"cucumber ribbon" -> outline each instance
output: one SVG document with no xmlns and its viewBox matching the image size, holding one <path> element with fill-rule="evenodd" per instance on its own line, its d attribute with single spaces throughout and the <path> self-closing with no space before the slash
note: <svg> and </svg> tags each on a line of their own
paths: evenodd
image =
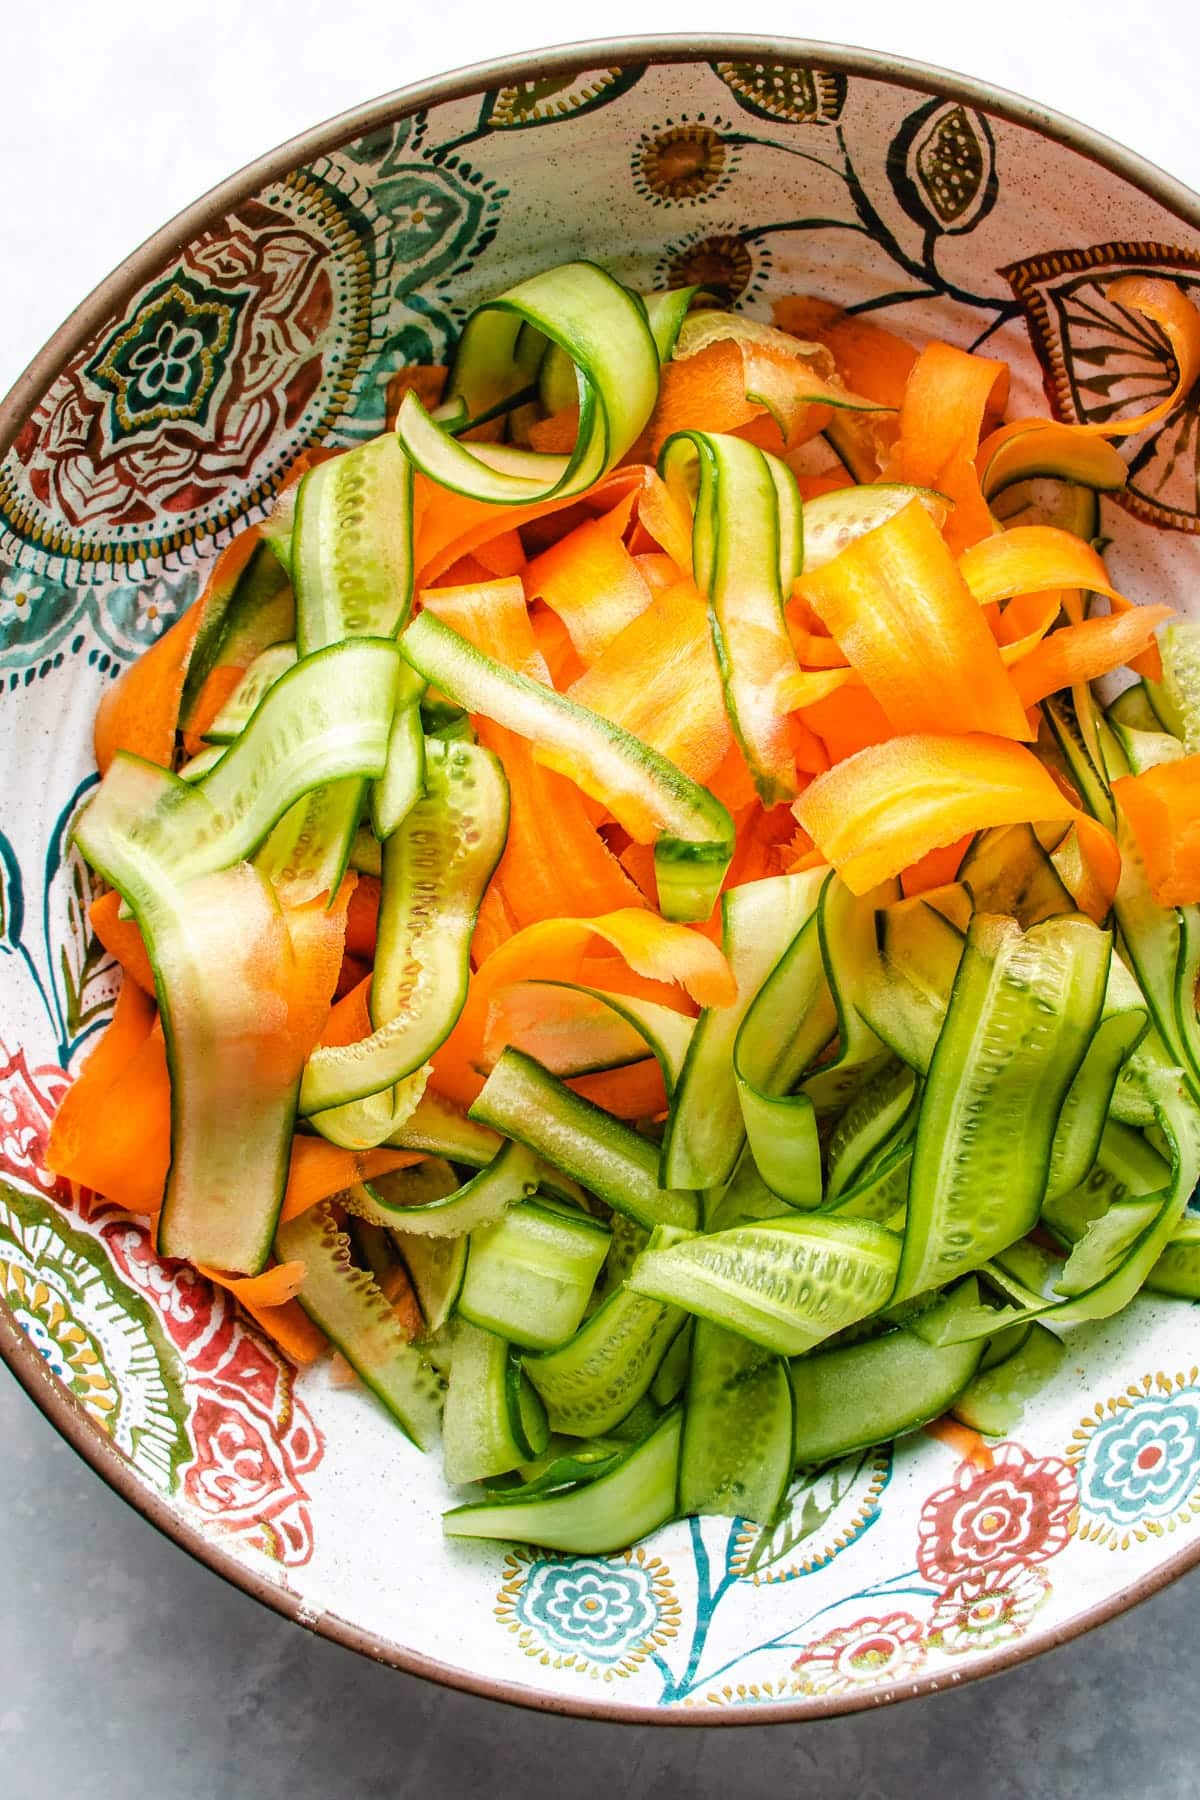
<svg viewBox="0 0 1200 1800">
<path fill-rule="evenodd" d="M 383 890 L 375 968 L 370 990 L 371 1034 L 348 1045 L 319 1047 L 308 1060 L 301 1087 L 300 1107 L 325 1135 L 356 1148 L 381 1142 L 398 1128 L 421 1095 L 411 1087 L 398 1094 L 398 1087 L 414 1078 L 454 1025 L 466 997 L 471 937 L 480 900 L 503 849 L 507 826 L 507 785 L 500 764 L 489 752 L 468 743 L 429 740 L 426 745 L 426 791 L 383 847 Z"/>
<path fill-rule="evenodd" d="M 732 855 L 734 832 L 730 815 L 715 798 L 648 745 L 572 700 L 484 655 L 428 610 L 407 627 L 399 643 L 404 655 L 421 676 L 470 712 L 480 713 L 534 743 L 541 762 L 564 773 L 592 797 L 603 802 L 637 841 L 655 843 L 655 868 L 661 913 L 670 920 L 707 919 Z"/>
<path fill-rule="evenodd" d="M 507 445 L 465 444 L 432 418 L 414 392 L 406 393 L 397 418 L 396 437 L 410 461 L 441 487 L 494 504 L 518 505 L 581 493 L 609 472 L 634 444 L 652 412 L 658 391 L 659 353 L 644 303 L 594 264 L 577 261 L 533 277 L 475 309 L 464 328 L 447 396 L 459 403 L 454 428 L 495 416 L 529 387 L 531 374 L 547 343 L 563 351 L 575 368 L 579 418 L 577 441 L 570 456 L 543 455 Z M 670 333 L 670 314 L 664 314 L 664 327 Z"/>
<path fill-rule="evenodd" d="M 694 505 L 692 546 L 695 581 L 708 600 L 712 634 L 731 724 L 765 807 L 794 798 L 798 787 L 780 685 L 800 671 L 784 617 L 784 602 L 804 562 L 801 504 L 794 476 L 786 464 L 739 438 L 688 430 L 670 438 L 659 455 L 659 471 L 671 492 L 683 506 Z"/>
</svg>

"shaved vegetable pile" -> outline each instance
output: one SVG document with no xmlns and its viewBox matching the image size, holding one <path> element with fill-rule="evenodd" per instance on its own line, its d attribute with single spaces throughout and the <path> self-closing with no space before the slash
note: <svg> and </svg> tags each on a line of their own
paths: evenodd
<svg viewBox="0 0 1200 1800">
<path fill-rule="evenodd" d="M 1112 1316 L 1145 1290 L 1200 1299 L 1200 1215 L 1187 1210 L 1200 1167 L 1200 629 L 1119 592 L 1100 555 L 1100 499 L 1127 479 L 1116 446 L 1178 405 L 1200 374 L 1200 314 L 1167 282 L 1131 275 L 1108 296 L 1166 334 L 1179 380 L 1155 409 L 1095 427 L 1005 416 L 1006 366 L 935 341 L 921 348 L 817 300 L 780 301 L 771 327 L 722 310 L 696 290 L 638 296 L 590 263 L 571 263 L 524 282 L 470 315 L 452 370 L 405 369 L 388 393 L 395 429 L 349 450 L 308 452 L 267 520 L 225 548 L 199 601 L 103 697 L 94 734 L 102 780 L 74 835 L 99 881 L 90 922 L 124 973 L 111 1025 L 61 1103 L 49 1157 L 58 1174 L 156 1222 L 158 1248 L 219 1281 L 298 1364 L 334 1351 L 335 1378 L 367 1387 L 422 1449 L 441 1437 L 447 1481 L 475 1489 L 445 1516 L 445 1531 L 591 1553 L 619 1549 L 680 1514 L 776 1517 L 795 1471 L 954 1415 L 961 1429 L 1004 1434 L 1064 1353 L 1060 1330 Z M 1104 711 L 1090 684 L 1124 669 L 1123 691 Z"/>
</svg>

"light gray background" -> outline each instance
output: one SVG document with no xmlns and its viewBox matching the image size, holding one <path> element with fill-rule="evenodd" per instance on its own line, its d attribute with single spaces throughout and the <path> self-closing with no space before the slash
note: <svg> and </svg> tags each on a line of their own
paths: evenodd
<svg viewBox="0 0 1200 1800">
<path fill-rule="evenodd" d="M 996 1680 L 897 1709 L 801 1728 L 629 1730 L 528 1714 L 433 1688 L 305 1635 L 221 1583 L 156 1534 L 77 1461 L 5 1373 L 0 1374 L 0 1518 L 4 1535 L 0 1643 L 0 1799 L 313 1800 L 419 1795 L 454 1800 L 628 1795 L 897 1800 L 934 1793 L 955 1800 L 1189 1800 L 1200 1794 L 1200 1711 L 1194 1700 L 1200 1572 L 1081 1643 Z M 543 0 L 440 0 L 425 8 L 371 0 L 245 0 L 237 11 L 197 0 L 13 1 L 5 10 L 0 158 L 6 180 L 0 279 L 0 392 L 93 283 L 137 242 L 214 182 L 287 136 L 374 94 L 458 64 L 590 33 L 739 30 L 842 39 L 953 67 L 1016 89 L 1108 131 L 1200 188 L 1194 93 L 1200 26 L 1193 0 L 1167 0 L 1144 10 L 1110 0 L 858 1 L 851 7 L 806 7 L 769 0 L 738 8 L 708 0 L 608 0 L 599 13 L 572 12 Z M 403 1554 L 381 1535 L 379 1556 Z"/>
</svg>

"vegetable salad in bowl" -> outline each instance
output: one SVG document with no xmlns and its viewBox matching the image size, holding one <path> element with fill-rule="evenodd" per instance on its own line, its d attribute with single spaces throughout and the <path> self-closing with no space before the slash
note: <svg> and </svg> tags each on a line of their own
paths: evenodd
<svg viewBox="0 0 1200 1800">
<path fill-rule="evenodd" d="M 389 429 L 351 449 L 303 454 L 270 517 L 232 539 L 192 608 L 106 691 L 94 724 L 100 785 L 74 824 L 74 842 L 104 885 L 89 920 L 124 973 L 114 1018 L 62 1100 L 49 1137 L 53 1172 L 153 1221 L 158 1251 L 208 1275 L 300 1366 L 330 1355 L 462 1489 L 444 1531 L 589 1555 L 623 1550 L 674 1517 L 777 1518 L 795 1473 L 926 1426 L 964 1444 L 1011 1431 L 1028 1396 L 1055 1379 L 1072 1326 L 1113 1317 L 1143 1291 L 1200 1299 L 1200 1225 L 1186 1207 L 1200 1171 L 1200 629 L 1115 588 L 1104 563 L 1097 498 L 1128 478 L 1118 441 L 1170 416 L 1200 374 L 1200 313 L 1171 280 L 1134 273 L 1109 292 L 1170 345 L 1177 380 L 1152 408 L 1098 425 L 1009 416 L 1006 364 L 932 339 L 921 346 L 815 298 L 777 300 L 774 325 L 748 320 L 703 286 L 642 293 L 580 260 L 531 277 L 474 309 L 449 369 L 414 365 L 392 379 Z"/>
</svg>

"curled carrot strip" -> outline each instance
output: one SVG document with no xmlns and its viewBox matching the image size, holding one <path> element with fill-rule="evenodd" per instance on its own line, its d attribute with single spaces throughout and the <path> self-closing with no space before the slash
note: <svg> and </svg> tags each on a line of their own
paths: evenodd
<svg viewBox="0 0 1200 1800">
<path fill-rule="evenodd" d="M 776 454 L 794 447 L 808 432 L 807 412 L 832 398 L 851 402 L 860 397 L 849 394 L 833 371 L 833 360 L 825 349 L 814 344 L 777 347 L 748 339 L 721 338 L 685 357 L 672 360 L 663 366 L 656 409 L 633 455 L 654 461 L 666 440 L 676 432 L 691 429 L 748 435 Z"/>
<path fill-rule="evenodd" d="M 980 487 L 975 459 L 986 412 L 1001 407 L 1008 388 L 1007 365 L 934 341 L 921 352 L 909 376 L 900 415 L 900 430 L 887 478 L 937 490 L 955 503 L 946 524 L 946 540 L 957 550 L 990 536 L 994 525 Z"/>
<path fill-rule="evenodd" d="M 901 885 L 905 897 L 912 897 L 955 881 L 964 856 L 972 841 L 973 834 L 967 833 L 950 844 L 932 849 L 917 861 L 901 872 Z"/>
<path fill-rule="evenodd" d="M 87 1187 L 130 1212 L 147 1215 L 160 1211 L 170 1159 L 170 1084 L 162 1025 L 154 1023 L 109 1081 L 85 1084 L 84 1077 L 67 1094 L 54 1122 L 47 1153 L 48 1166 L 55 1172 Z M 136 1019 L 139 1030 L 145 1015 L 132 1012 L 137 1002 L 129 1002 L 123 1019 Z M 121 1037 L 127 1044 L 133 1037 L 134 1025 L 122 1022 Z M 138 995 L 139 991 L 131 981 L 122 988 L 121 994 Z M 123 1017 L 118 1010 L 113 1024 Z"/>
<path fill-rule="evenodd" d="M 313 1364 L 329 1347 L 329 1340 L 295 1300 L 271 1307 L 262 1307 L 240 1298 L 239 1302 L 258 1326 L 292 1362 L 301 1367 Z"/>
<path fill-rule="evenodd" d="M 1032 735 L 995 641 L 936 524 L 920 501 L 912 501 L 882 524 L 855 539 L 834 558 L 800 581 L 799 591 L 837 641 L 898 734 L 977 731 L 1021 740 Z"/>
<path fill-rule="evenodd" d="M 653 598 L 646 578 L 621 539 L 613 535 L 605 520 L 586 521 L 528 565 L 524 587 L 529 599 L 542 599 L 562 620 L 580 657 L 587 664 L 593 662 L 622 630 L 645 611 Z"/>
<path fill-rule="evenodd" d="M 394 429 L 400 406 L 406 394 L 411 391 L 415 393 L 430 411 L 441 403 L 449 370 L 445 365 L 427 365 L 415 364 L 398 370 L 388 380 L 385 401 L 387 429 Z"/>
<path fill-rule="evenodd" d="M 121 897 L 116 891 L 107 891 L 92 902 L 88 913 L 89 923 L 98 941 L 121 966 L 124 973 L 148 995 L 153 996 L 155 992 L 154 975 L 138 925 L 134 919 L 120 919 Z"/>
<path fill-rule="evenodd" d="M 997 610 L 991 617 L 992 628 L 1000 647 L 1001 658 L 1008 667 L 1022 658 L 1044 637 L 1054 624 L 1062 610 L 1062 594 L 1053 590 L 1043 594 L 1017 596 L 1003 612 Z"/>
<path fill-rule="evenodd" d="M 513 507 L 476 500 L 444 490 L 418 474 L 415 481 L 416 523 L 414 557 L 417 589 L 435 584 L 455 563 L 503 533 L 517 530 L 579 504 L 580 496 L 561 497 Z M 625 495 L 642 487 L 645 473 L 637 466 L 626 466 L 615 470 L 582 498 L 594 511 L 605 511 Z"/>
<path fill-rule="evenodd" d="M 611 946 L 636 974 L 658 981 L 676 982 L 700 1005 L 729 1005 L 736 996 L 736 982 L 722 951 L 705 937 L 683 925 L 674 924 L 645 909 L 629 908 L 597 918 L 556 918 L 526 927 L 495 950 L 471 977 L 465 1006 L 453 1031 L 432 1059 L 438 1090 L 462 1104 L 470 1105 L 482 1085 L 479 1066 L 492 996 L 501 988 L 530 977 L 575 982 L 595 938 Z"/>
<path fill-rule="evenodd" d="M 940 1441 L 955 1452 L 963 1462 L 985 1471 L 994 1467 L 993 1453 L 977 1430 L 964 1425 L 947 1414 L 927 1424 L 923 1429 L 927 1435 Z"/>
<path fill-rule="evenodd" d="M 922 734 L 902 737 L 862 750 L 815 779 L 794 806 L 796 818 L 854 893 L 861 894 L 913 864 L 931 850 L 953 843 L 966 833 L 995 825 L 1072 819 L 1074 809 L 1030 750 L 1005 739 L 977 735 L 949 736 Z"/>
<path fill-rule="evenodd" d="M 509 827 L 504 853 L 485 900 L 476 948 L 498 937 L 500 900 L 517 928 L 560 915 L 603 913 L 638 902 L 640 895 L 598 833 L 579 789 L 565 776 L 540 764 L 531 743 L 482 717 L 476 721 L 480 742 L 500 758 L 507 776 L 510 801 Z M 532 679 L 549 684 L 550 674 L 526 606 L 522 583 L 514 578 L 482 586 L 425 590 L 421 602 L 485 654 Z"/>
<path fill-rule="evenodd" d="M 1080 910 L 1100 924 L 1107 918 L 1115 899 L 1121 875 L 1122 861 L 1118 845 L 1111 833 L 1086 813 L 1079 812 L 1062 844 L 1053 853 L 1054 862 Z"/>
<path fill-rule="evenodd" d="M 320 1201 L 341 1192 L 357 1183 L 424 1161 L 422 1153 L 385 1147 L 364 1151 L 344 1149 L 321 1138 L 297 1136 L 293 1141 L 287 1185 L 280 1215 L 280 1223 L 295 1218 Z"/>
<path fill-rule="evenodd" d="M 194 645 L 207 610 L 224 604 L 257 546 L 259 534 L 253 529 L 237 535 L 216 559 L 203 594 L 103 695 L 97 710 L 94 729 L 94 752 L 101 774 L 106 772 L 118 751 L 128 751 L 164 768 L 171 765 L 184 685 Z"/>
<path fill-rule="evenodd" d="M 1193 755 L 1148 768 L 1138 775 L 1120 778 L 1113 783 L 1113 794 L 1128 823 L 1143 860 L 1152 895 L 1158 904 L 1165 907 L 1194 904 L 1200 900 L 1200 756 Z"/>
<path fill-rule="evenodd" d="M 348 872 L 331 904 L 324 894 L 299 907 L 287 909 L 283 914 L 293 953 L 293 974 L 288 993 L 288 1036 L 297 1071 L 318 1042 L 329 1019 L 344 953 L 348 907 L 357 881 L 357 874 Z"/>
<path fill-rule="evenodd" d="M 199 1272 L 222 1287 L 249 1308 L 268 1309 L 284 1305 L 302 1289 L 306 1265 L 301 1261 L 289 1261 L 281 1264 L 275 1264 L 258 1275 L 250 1277 L 230 1277 L 201 1263 L 194 1264 Z"/>
<path fill-rule="evenodd" d="M 1011 482 L 1035 474 L 1040 461 L 1048 471 L 1069 466 L 1078 482 L 1106 492 L 1124 487 L 1128 470 L 1118 451 L 1086 426 L 1045 419 L 1023 418 L 999 427 L 984 440 L 975 459 L 984 495 L 990 499 Z"/>
<path fill-rule="evenodd" d="M 1075 431 L 1103 437 L 1129 436 L 1141 432 L 1168 416 L 1183 400 L 1200 377 L 1200 313 L 1177 283 L 1144 274 L 1129 274 L 1111 283 L 1105 292 L 1108 299 L 1151 320 L 1163 330 L 1176 364 L 1176 381 L 1169 395 L 1149 408 L 1132 416 L 1082 422 L 1074 426 Z M 1019 421 L 1014 424 L 1046 424 L 1044 420 Z"/>
<path fill-rule="evenodd" d="M 78 1171 L 77 1156 L 97 1131 L 102 1130 L 108 1106 L 108 1096 L 154 1028 L 155 1006 L 143 988 L 131 980 L 123 983 L 118 993 L 113 1016 L 80 1071 L 63 1096 L 51 1127 L 46 1155 L 47 1167 L 53 1172 L 91 1187 L 92 1183 Z"/>
<path fill-rule="evenodd" d="M 658 1117 L 667 1110 L 667 1099 L 662 1072 L 656 1060 L 649 1058 L 627 1067 L 568 1079 L 567 1086 L 620 1119 L 637 1119 Z"/>
<path fill-rule="evenodd" d="M 350 896 L 346 916 L 345 944 L 346 952 L 370 962 L 374 957 L 377 937 L 378 917 L 382 894 L 382 884 L 378 877 L 360 873 L 356 886 Z"/>
<path fill-rule="evenodd" d="M 1059 689 L 1094 680 L 1137 659 L 1151 646 L 1158 627 L 1173 615 L 1173 608 L 1156 604 L 1098 617 L 1057 630 L 1036 643 L 1010 670 L 1022 704 L 1029 707 Z"/>
<path fill-rule="evenodd" d="M 657 598 L 608 643 L 589 669 L 570 689 L 570 696 L 584 706 L 619 725 L 661 753 L 695 781 L 706 782 L 728 753 L 732 740 L 707 609 L 689 579 Z"/>
<path fill-rule="evenodd" d="M 803 669 L 796 674 L 785 677 L 780 683 L 778 692 L 781 707 L 790 711 L 800 710 L 814 705 L 845 687 L 863 687 L 863 675 L 856 669 L 846 667 L 814 670 Z"/>
<path fill-rule="evenodd" d="M 206 1278 L 232 1295 L 260 1328 L 292 1361 L 301 1366 L 312 1364 L 328 1347 L 328 1340 L 293 1298 L 302 1288 L 305 1269 L 303 1262 L 293 1261 L 273 1266 L 256 1277 L 232 1278 L 203 1264 L 194 1265 Z"/>
<path fill-rule="evenodd" d="M 977 459 L 984 493 L 992 495 L 1012 477 L 1008 472 L 1018 458 L 1027 467 L 1041 453 L 1050 468 L 1061 467 L 1066 456 L 1084 484 L 1108 491 L 1124 486 L 1128 470 L 1119 454 L 1103 440 L 1134 435 L 1161 421 L 1180 405 L 1200 377 L 1200 312 L 1177 284 L 1144 274 L 1131 274 L 1112 282 L 1106 291 L 1109 299 L 1162 327 L 1176 364 L 1176 380 L 1168 396 L 1139 413 L 1123 417 L 1064 422 L 1031 417 L 1016 419 L 995 430 L 981 445 Z"/>
<path fill-rule="evenodd" d="M 975 599 L 982 607 L 1018 595 L 1067 588 L 1082 588 L 1106 595 L 1115 606 L 1125 611 L 1131 604 L 1112 584 L 1102 559 L 1091 546 L 1069 532 L 1052 526 L 1016 526 L 966 549 L 958 562 L 962 576 Z"/>
<path fill-rule="evenodd" d="M 819 635 L 792 624 L 789 617 L 789 633 L 798 662 L 804 670 L 844 669 L 849 667 L 849 659 L 843 647 L 828 635 Z M 798 595 L 789 604 L 788 613 L 793 616 L 797 600 L 802 600 L 804 595 Z"/>
<path fill-rule="evenodd" d="M 820 739 L 831 763 L 835 764 L 867 747 L 885 742 L 894 735 L 889 721 L 879 704 L 865 687 L 849 685 L 805 707 L 800 717 Z"/>
</svg>

